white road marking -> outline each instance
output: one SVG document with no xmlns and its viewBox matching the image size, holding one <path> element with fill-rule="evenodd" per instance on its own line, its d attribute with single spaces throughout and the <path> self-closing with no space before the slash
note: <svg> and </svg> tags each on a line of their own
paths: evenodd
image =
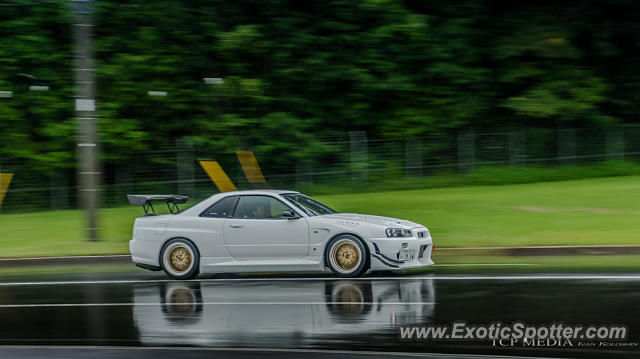
<svg viewBox="0 0 640 359">
<path fill-rule="evenodd" d="M 640 275 L 565 275 L 546 275 L 543 274 L 539 275 L 518 275 L 484 276 L 443 276 L 425 277 L 422 279 L 452 280 L 595 280 L 605 279 L 626 280 L 640 280 Z"/>
<path fill-rule="evenodd" d="M 167 279 L 131 280 L 102 280 L 54 281 L 20 282 L 4 282 L 0 283 L 0 287 L 19 286 L 64 285 L 116 284 L 135 284 L 172 283 L 180 283 L 199 282 L 203 283 L 248 282 L 263 282 L 322 281 L 404 281 L 427 280 L 634 280 L 640 280 L 640 274 L 620 275 L 600 275 L 596 274 L 556 275 L 539 274 L 539 275 L 446 275 L 420 276 L 390 277 L 371 277 L 349 278 L 348 279 L 335 277 L 313 277 L 303 278 L 299 277 L 291 278 L 230 278 L 226 279 L 222 278 L 200 279 L 181 281 Z"/>
<path fill-rule="evenodd" d="M 171 306 L 176 305 L 236 305 L 317 305 L 326 305 L 327 303 L 323 301 L 321 302 L 290 302 L 286 301 L 278 302 L 235 302 L 204 302 L 200 303 L 196 302 L 174 303 L 156 303 L 144 302 L 140 303 L 130 302 L 102 303 L 37 303 L 15 304 L 0 304 L 0 309 L 5 308 L 27 308 L 50 307 L 116 307 L 139 306 L 154 306 L 167 305 Z M 435 305 L 435 302 L 385 302 L 384 305 L 394 305 L 398 306 L 407 305 Z M 356 305 L 374 305 L 378 302 L 330 302 L 333 304 Z"/>
<path fill-rule="evenodd" d="M 615 244 L 611 245 L 554 245 L 532 246 L 502 246 L 480 247 L 436 247 L 436 254 L 440 249 L 445 251 L 450 250 L 498 250 L 521 249 L 554 249 L 577 248 L 599 248 L 597 249 L 606 248 L 640 248 L 640 244 Z"/>
<path fill-rule="evenodd" d="M 144 351 L 155 350 L 178 351 L 209 351 L 213 352 L 217 351 L 238 352 L 265 352 L 288 353 L 310 353 L 333 354 L 366 355 L 400 356 L 409 357 L 458 358 L 489 359 L 493 358 L 512 359 L 555 359 L 550 357 L 523 357 L 504 355 L 460 354 L 424 353 L 398 352 L 351 350 L 315 349 L 272 348 L 263 348 L 256 347 L 250 348 L 240 348 L 228 347 L 224 348 L 208 347 L 173 347 L 131 346 L 68 346 L 46 345 L 2 345 L 0 349 L 22 349 L 31 350 L 38 349 L 79 350 L 103 350 L 110 351 L 125 350 L 129 351 L 134 350 L 140 350 Z"/>
</svg>

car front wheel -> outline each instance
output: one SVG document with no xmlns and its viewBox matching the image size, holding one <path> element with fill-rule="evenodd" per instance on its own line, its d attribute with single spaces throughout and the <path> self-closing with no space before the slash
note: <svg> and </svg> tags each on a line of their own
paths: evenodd
<svg viewBox="0 0 640 359">
<path fill-rule="evenodd" d="M 190 279 L 196 276 L 199 270 L 199 257 L 198 252 L 193 244 L 188 240 L 180 238 L 172 239 L 164 245 L 161 255 L 161 262 L 162 268 L 167 276 L 173 279 Z"/>
<path fill-rule="evenodd" d="M 366 250 L 361 240 L 351 235 L 342 235 L 335 238 L 329 243 L 326 255 L 327 257 L 327 264 L 334 274 L 340 277 L 352 278 L 360 276 L 366 272 L 368 263 Z"/>
</svg>

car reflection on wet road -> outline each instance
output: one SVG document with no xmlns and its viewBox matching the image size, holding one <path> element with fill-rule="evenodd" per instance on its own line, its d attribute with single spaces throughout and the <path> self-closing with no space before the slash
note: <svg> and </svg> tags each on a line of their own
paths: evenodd
<svg viewBox="0 0 640 359">
<path fill-rule="evenodd" d="M 248 348 L 288 348 L 463 353 L 532 355 L 562 357 L 623 354 L 638 357 L 638 347 L 594 349 L 563 347 L 496 347 L 489 341 L 409 341 L 399 339 L 399 327 L 405 325 L 450 324 L 454 321 L 483 324 L 499 321 L 505 323 L 520 321 L 537 325 L 558 322 L 573 324 L 620 324 L 628 326 L 630 334 L 628 342 L 640 342 L 640 275 L 485 275 L 469 274 L 464 275 L 391 276 L 344 280 L 335 278 L 258 276 L 227 279 L 215 277 L 183 282 L 150 277 L 143 277 L 121 280 L 76 280 L 50 282 L 27 278 L 19 282 L 0 282 L 0 343 L 6 345 L 116 345 L 156 347 L 183 346 Z"/>
<path fill-rule="evenodd" d="M 435 305 L 435 291 L 432 279 L 398 281 L 295 281 L 284 283 L 272 292 L 272 283 L 257 282 L 225 283 L 180 282 L 162 283 L 157 286 L 137 286 L 134 291 L 133 319 L 142 343 L 152 345 L 163 345 L 174 340 L 182 344 L 208 345 L 249 345 L 257 340 L 266 344 L 276 344 L 286 342 L 288 338 L 306 338 L 307 345 L 324 336 L 356 333 L 364 330 L 370 332 L 385 332 L 399 325 L 428 322 Z M 160 303 L 160 305 L 141 305 L 145 303 Z"/>
</svg>

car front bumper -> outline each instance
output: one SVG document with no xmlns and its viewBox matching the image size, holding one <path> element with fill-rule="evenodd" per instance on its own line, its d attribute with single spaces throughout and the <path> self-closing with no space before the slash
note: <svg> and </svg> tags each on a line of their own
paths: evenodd
<svg viewBox="0 0 640 359">
<path fill-rule="evenodd" d="M 400 270 L 430 266 L 434 264 L 431 258 L 433 247 L 432 237 L 428 236 L 424 238 L 409 237 L 403 238 L 372 238 L 367 240 L 371 257 L 371 270 Z M 404 250 L 409 251 L 415 251 L 415 255 L 413 259 L 409 260 L 403 260 L 400 255 Z"/>
</svg>

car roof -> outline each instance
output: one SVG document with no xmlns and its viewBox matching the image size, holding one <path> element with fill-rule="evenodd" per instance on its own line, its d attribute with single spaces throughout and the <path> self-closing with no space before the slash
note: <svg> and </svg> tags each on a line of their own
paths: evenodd
<svg viewBox="0 0 640 359">
<path fill-rule="evenodd" d="M 242 190 L 238 191 L 222 192 L 216 193 L 204 200 L 192 206 L 185 209 L 180 214 L 194 215 L 196 216 L 217 201 L 221 199 L 229 196 L 248 195 L 269 195 L 271 196 L 285 194 L 292 194 L 300 192 L 289 190 L 265 189 L 256 189 L 254 190 Z"/>
<path fill-rule="evenodd" d="M 226 195 L 229 195 L 234 194 L 232 195 L 259 194 L 283 194 L 294 193 L 298 193 L 300 192 L 289 190 L 265 189 L 257 189 L 255 190 L 244 190 L 228 192 L 222 192 Z"/>
</svg>

